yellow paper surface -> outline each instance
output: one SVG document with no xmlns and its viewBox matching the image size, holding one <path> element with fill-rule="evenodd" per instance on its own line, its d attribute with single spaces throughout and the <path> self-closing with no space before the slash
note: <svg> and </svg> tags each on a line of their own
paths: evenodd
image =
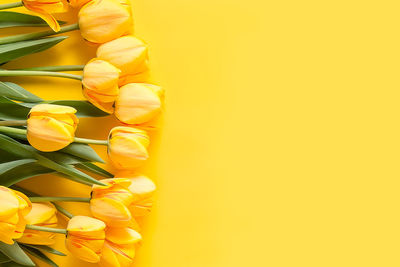
<svg viewBox="0 0 400 267">
<path fill-rule="evenodd" d="M 400 71 L 399 16 L 400 5 L 395 1 L 317 1 L 205 0 L 199 1 L 177 0 L 133 0 L 137 35 L 149 43 L 153 79 L 167 90 L 163 130 L 152 137 L 151 159 L 142 171 L 156 181 L 158 188 L 154 210 L 144 223 L 144 242 L 137 255 L 135 267 L 222 267 L 263 266 L 278 267 L 399 266 L 399 199 L 399 75 Z M 77 32 L 71 38 L 51 50 L 10 63 L 8 67 L 65 64 L 83 64 L 94 56 L 94 49 L 83 43 Z M 47 99 L 82 99 L 80 85 L 75 81 L 62 81 L 51 78 L 13 79 Z M 62 179 L 48 176 L 23 183 L 38 192 L 49 195 L 86 196 L 88 188 Z M 78 132 L 79 137 L 105 138 L 109 129 L 116 122 L 111 119 L 88 119 L 81 121 Z M 94 267 L 71 257 L 52 257 L 63 267 Z M 84 204 L 65 204 L 75 214 L 88 214 L 88 207 Z M 65 251 L 61 240 L 57 248 Z M 105 156 L 103 147 L 99 151 Z"/>
</svg>

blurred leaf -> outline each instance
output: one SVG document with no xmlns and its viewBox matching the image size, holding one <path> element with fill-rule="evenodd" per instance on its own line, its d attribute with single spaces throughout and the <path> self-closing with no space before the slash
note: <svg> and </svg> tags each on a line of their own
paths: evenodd
<svg viewBox="0 0 400 267">
<path fill-rule="evenodd" d="M 0 165 L 0 172 L 1 174 L 6 172 L 12 169 L 21 165 L 24 165 L 28 163 L 36 162 L 36 160 L 34 159 L 20 159 L 22 160 L 18 160 L 2 163 Z"/>
<path fill-rule="evenodd" d="M 84 170 L 89 171 L 95 174 L 108 178 L 112 178 L 115 176 L 104 169 L 94 164 L 90 163 L 80 163 L 75 166 L 77 167 Z"/>
<path fill-rule="evenodd" d="M 58 267 L 59 266 L 42 252 L 39 250 L 35 248 L 29 247 L 22 244 L 21 243 L 21 247 L 25 250 L 30 254 L 39 259 L 45 262 L 51 266 L 56 267 Z"/>
<path fill-rule="evenodd" d="M 1 96 L 20 101 L 27 102 L 40 102 L 44 100 L 26 90 L 20 86 L 16 84 L 9 82 L 0 82 L 0 94 Z"/>
<path fill-rule="evenodd" d="M 17 27 L 41 27 L 45 26 L 46 27 L 48 26 L 46 22 L 39 17 L 21 13 L 15 12 L 6 11 L 2 11 L 1 13 L 0 11 L 0 28 Z M 59 20 L 59 24 L 65 24 L 65 22 Z"/>
<path fill-rule="evenodd" d="M 87 101 L 73 100 L 53 100 L 51 101 L 46 101 L 45 103 L 51 104 L 62 105 L 73 107 L 77 110 L 76 116 L 80 117 L 102 117 L 111 115 L 99 109 Z M 19 103 L 23 106 L 30 108 L 38 104 L 26 103 Z"/>
<path fill-rule="evenodd" d="M 61 256 L 65 256 L 67 255 L 53 248 L 46 245 L 36 245 L 28 244 L 24 244 L 22 245 L 26 246 L 41 250 L 55 255 Z"/>
<path fill-rule="evenodd" d="M 69 165 L 63 164 L 58 163 L 37 152 L 33 151 L 30 147 L 22 144 L 7 136 L 0 134 L 0 149 L 8 151 L 24 158 L 33 158 L 37 159 L 37 163 L 45 167 L 67 175 L 69 179 L 78 182 L 89 185 L 97 184 L 104 185 L 92 177 L 80 171 Z"/>
<path fill-rule="evenodd" d="M 44 38 L 35 40 L 23 41 L 7 44 L 0 45 L 0 63 L 5 63 L 27 55 L 40 52 L 52 47 L 67 38 L 67 36 L 57 36 L 59 37 Z"/>
<path fill-rule="evenodd" d="M 0 242 L 0 251 L 3 253 L 13 261 L 24 266 L 36 266 L 33 262 L 19 246 L 16 241 L 13 245 L 9 245 L 2 242 Z M 9 265 L 12 266 L 14 265 Z"/>
<path fill-rule="evenodd" d="M 94 162 L 97 162 L 104 163 L 104 161 L 89 145 L 77 143 L 73 143 L 68 146 L 60 151 L 66 153 Z"/>
</svg>

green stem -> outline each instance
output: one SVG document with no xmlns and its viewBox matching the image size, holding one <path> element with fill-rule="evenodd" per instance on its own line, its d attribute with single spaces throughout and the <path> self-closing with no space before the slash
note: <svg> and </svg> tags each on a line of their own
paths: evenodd
<svg viewBox="0 0 400 267">
<path fill-rule="evenodd" d="M 73 217 L 74 217 L 74 215 L 62 207 L 55 203 L 53 203 L 53 204 L 60 213 L 64 215 L 70 219 Z"/>
<path fill-rule="evenodd" d="M 23 5 L 22 1 L 18 1 L 20 2 L 9 3 L 0 5 L 0 10 L 13 8 L 23 6 Z"/>
<path fill-rule="evenodd" d="M 48 71 L 34 71 L 16 70 L 1 70 L 0 73 L 0 77 L 3 76 L 9 77 L 12 76 L 42 76 L 59 77 L 73 79 L 78 80 L 82 80 L 82 76 L 80 75 L 71 74 L 67 73 L 63 73 Z"/>
<path fill-rule="evenodd" d="M 72 24 L 70 25 L 64 26 L 60 28 L 60 31 L 56 32 L 52 30 L 50 30 L 38 32 L 23 34 L 16 35 L 4 37 L 0 38 L 0 44 L 7 44 L 22 41 L 37 39 L 39 38 L 53 35 L 67 32 L 80 29 L 78 24 Z"/>
<path fill-rule="evenodd" d="M 67 231 L 66 229 L 62 229 L 46 227 L 34 225 L 28 225 L 30 224 L 26 225 L 26 229 L 41 231 L 48 232 L 63 234 L 67 235 Z"/>
<path fill-rule="evenodd" d="M 91 199 L 89 198 L 71 197 L 30 197 L 31 202 L 85 202 L 89 203 Z"/>
<path fill-rule="evenodd" d="M 84 65 L 66 65 L 62 66 L 51 66 L 35 67 L 22 69 L 18 69 L 18 70 L 33 71 L 81 71 L 86 66 Z"/>
<path fill-rule="evenodd" d="M 106 140 L 97 140 L 93 139 L 79 138 L 75 137 L 74 142 L 79 143 L 87 144 L 102 145 L 108 145 L 108 141 Z M 0 132 L 14 134 L 20 134 L 25 135 L 27 134 L 27 130 L 4 126 L 0 126 Z"/>
<path fill-rule="evenodd" d="M 10 120 L 6 121 L 0 121 L 0 126 L 26 126 L 27 122 L 26 120 Z"/>
<path fill-rule="evenodd" d="M 76 138 L 75 137 L 74 142 L 78 143 L 89 144 L 99 145 L 103 145 L 107 146 L 108 145 L 108 141 L 106 140 L 98 140 L 82 138 Z"/>
</svg>

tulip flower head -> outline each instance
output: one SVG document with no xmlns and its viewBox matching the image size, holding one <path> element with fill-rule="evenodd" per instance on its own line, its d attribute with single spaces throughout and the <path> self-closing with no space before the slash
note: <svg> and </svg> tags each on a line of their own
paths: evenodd
<svg viewBox="0 0 400 267">
<path fill-rule="evenodd" d="M 68 10 L 68 6 L 66 2 L 63 0 L 22 0 L 23 3 L 25 7 L 26 8 L 36 14 L 44 20 L 45 20 L 48 25 L 55 31 L 58 32 L 60 29 L 59 23 L 57 21 L 51 14 L 56 13 L 60 13 L 65 12 Z"/>
<path fill-rule="evenodd" d="M 66 106 L 47 104 L 40 104 L 33 107 L 30 112 L 27 122 L 27 137 L 30 144 L 38 150 L 46 152 L 57 151 L 67 146 L 74 141 L 74 137 L 78 122 L 79 121 L 75 114 L 77 112 L 74 108 Z"/>
<path fill-rule="evenodd" d="M 157 86 L 149 84 L 134 83 L 130 83 L 125 85 L 120 88 L 120 93 L 115 103 L 115 114 L 118 119 L 122 122 L 126 124 L 141 124 L 149 121 L 155 117 L 161 110 L 162 103 L 161 99 L 163 95 L 163 89 Z"/>
<path fill-rule="evenodd" d="M 148 78 L 148 46 L 143 41 L 133 36 L 127 35 L 103 44 L 98 47 L 97 52 L 97 57 L 109 62 L 121 70 L 120 81 L 120 86 L 130 83 L 137 82 L 146 82 Z"/>
<path fill-rule="evenodd" d="M 115 178 L 117 179 L 110 179 L 100 180 L 107 186 L 94 185 L 92 189 L 92 198 L 90 204 L 91 211 L 93 216 L 105 222 L 108 226 L 117 227 L 124 227 L 128 225 L 132 219 L 132 215 L 127 207 L 133 202 L 134 197 L 128 188 L 131 183 L 128 179 Z"/>
<path fill-rule="evenodd" d="M 98 266 L 105 267 L 128 267 L 132 266 L 133 261 L 137 248 L 139 244 L 142 239 L 141 235 L 136 231 L 132 229 L 127 227 L 128 228 L 106 228 L 106 239 L 101 258 Z"/>
<path fill-rule="evenodd" d="M 53 204 L 46 202 L 41 203 L 32 203 L 32 209 L 25 217 L 27 224 L 40 226 L 47 227 L 57 227 L 57 211 Z M 18 239 L 18 242 L 29 244 L 42 245 L 50 245 L 55 243 L 55 233 L 26 229 L 22 237 Z"/>
<path fill-rule="evenodd" d="M 118 0 L 93 0 L 81 8 L 79 14 L 79 27 L 83 38 L 90 42 L 100 44 L 108 42 L 124 35 L 130 32 L 133 26 L 133 21 L 130 13 Z"/>
<path fill-rule="evenodd" d="M 110 160 L 116 169 L 126 169 L 131 170 L 141 166 L 149 157 L 147 149 L 150 142 L 149 137 L 145 131 L 140 129 L 129 127 L 120 126 L 113 128 L 110 132 L 108 140 L 108 155 Z"/>
<path fill-rule="evenodd" d="M 17 191 L 10 189 L 6 187 L 0 186 L 0 241 L 9 244 L 13 244 L 15 239 L 20 238 L 23 234 L 27 223 L 24 218 L 30 211 L 32 207 L 30 200 L 23 194 Z"/>
<path fill-rule="evenodd" d="M 105 239 L 105 229 L 106 225 L 101 221 L 94 218 L 89 217 L 85 216 L 74 216 L 69 222 L 67 228 L 68 233 L 66 240 L 66 246 L 69 251 L 75 256 L 80 259 L 87 262 L 94 263 L 99 262 Z"/>
<path fill-rule="evenodd" d="M 84 67 L 82 85 L 83 83 L 83 93 L 86 98 L 94 105 L 100 109 L 108 113 L 113 113 L 113 105 L 119 93 L 118 81 L 119 77 L 120 70 L 109 63 L 103 60 L 97 59 L 93 59 Z"/>
</svg>

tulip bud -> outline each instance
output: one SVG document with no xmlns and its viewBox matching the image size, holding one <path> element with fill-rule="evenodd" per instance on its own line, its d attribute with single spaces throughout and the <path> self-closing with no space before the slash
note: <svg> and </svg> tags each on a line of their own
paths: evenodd
<svg viewBox="0 0 400 267">
<path fill-rule="evenodd" d="M 57 21 L 51 14 L 53 13 L 57 13 L 66 12 L 68 9 L 68 5 L 62 0 L 55 0 L 51 1 L 45 0 L 22 0 L 23 3 L 25 7 L 26 8 L 36 14 L 44 20 L 45 20 L 48 25 L 55 31 L 57 32 L 61 29 Z"/>
<path fill-rule="evenodd" d="M 130 228 L 107 228 L 106 233 L 106 239 L 101 258 L 98 266 L 105 267 L 128 267 L 132 266 L 133 260 L 138 246 L 142 238 L 140 234 L 134 230 Z"/>
<path fill-rule="evenodd" d="M 109 62 L 121 70 L 120 81 L 120 86 L 134 82 L 146 82 L 148 78 L 148 46 L 143 41 L 133 36 L 127 35 L 103 44 L 98 47 L 97 53 L 97 57 Z"/>
<path fill-rule="evenodd" d="M 104 43 L 115 39 L 129 32 L 133 26 L 133 21 L 130 12 L 119 2 L 115 0 L 93 0 L 82 7 L 78 15 L 79 17 L 79 25 L 81 33 L 84 39 L 93 43 Z"/>
<path fill-rule="evenodd" d="M 149 137 L 145 131 L 135 128 L 120 126 L 113 128 L 110 132 L 108 142 L 108 155 L 110 160 L 117 169 L 134 169 L 142 165 L 148 158 L 148 153 L 147 148 L 149 145 Z"/>
<path fill-rule="evenodd" d="M 101 221 L 90 217 L 84 216 L 74 216 L 69 222 L 67 228 L 68 233 L 66 240 L 66 246 L 69 251 L 75 256 L 80 259 L 92 263 L 96 263 L 100 261 L 101 251 L 103 248 L 105 237 L 105 229 L 106 225 Z"/>
<path fill-rule="evenodd" d="M 27 224 L 46 227 L 57 227 L 57 211 L 53 204 L 47 202 L 42 203 L 32 203 L 32 209 L 25 217 Z M 50 245 L 55 243 L 55 233 L 26 229 L 22 237 L 18 239 L 18 242 L 22 243 L 40 245 Z"/>
<path fill-rule="evenodd" d="M 79 120 L 75 115 L 76 109 L 66 106 L 47 104 L 40 104 L 33 107 L 30 112 L 27 122 L 27 137 L 30 144 L 38 150 L 46 152 L 59 150 L 67 146 L 74 141 L 74 135 Z"/>
<path fill-rule="evenodd" d="M 107 186 L 102 186 L 94 185 L 92 189 L 92 198 L 90 202 L 90 208 L 93 216 L 105 222 L 108 226 L 117 227 L 123 227 L 128 226 L 132 218 L 130 211 L 127 207 L 132 203 L 133 199 L 133 194 L 129 191 L 128 187 L 131 182 L 127 179 L 120 179 L 105 179 L 100 181 Z"/>
<path fill-rule="evenodd" d="M 17 191 L 8 188 L 0 185 L 0 241 L 9 244 L 13 244 L 15 239 L 20 238 L 23 234 L 26 225 L 26 221 L 24 218 L 30 211 L 32 206 L 30 200 L 23 194 Z"/>
<path fill-rule="evenodd" d="M 118 119 L 122 122 L 128 124 L 141 124 L 149 121 L 155 117 L 161 110 L 161 98 L 163 95 L 163 91 L 160 87 L 150 84 L 130 83 L 120 88 L 120 93 L 115 103 L 115 114 Z"/>
<path fill-rule="evenodd" d="M 104 111 L 109 113 L 113 113 L 113 106 L 114 102 L 118 95 L 119 91 L 118 85 L 118 81 L 120 70 L 115 67 L 106 61 L 97 59 L 93 59 L 86 65 L 83 71 L 83 78 L 82 82 L 83 86 L 83 93 L 86 98 L 94 105 L 100 109 Z"/>
</svg>

